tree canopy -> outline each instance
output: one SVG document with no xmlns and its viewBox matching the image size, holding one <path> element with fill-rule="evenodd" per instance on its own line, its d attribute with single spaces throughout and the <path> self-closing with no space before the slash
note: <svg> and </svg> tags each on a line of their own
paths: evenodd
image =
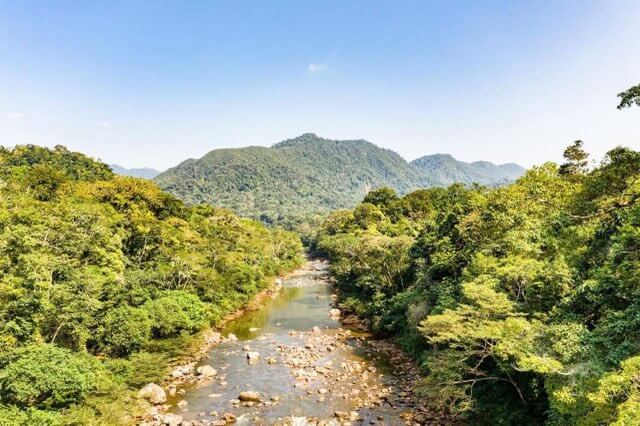
<svg viewBox="0 0 640 426">
<path fill-rule="evenodd" d="M 494 189 L 460 186 L 423 190 L 399 198 L 389 188 L 371 193 L 353 211 L 339 211 L 326 218 L 315 239 L 315 249 L 330 256 L 340 291 L 341 306 L 366 318 L 376 332 L 392 336 L 422 363 L 424 376 L 421 391 L 432 408 L 452 412 L 480 424 L 635 424 L 640 418 L 639 364 L 640 356 L 640 232 L 640 153 L 623 147 L 611 150 L 599 166 L 589 170 L 580 140 L 565 150 L 566 163 L 559 167 L 551 163 L 533 168 L 511 185 Z"/>
<path fill-rule="evenodd" d="M 58 424 L 62 422 L 73 424 L 121 424 L 134 407 L 127 400 L 134 388 L 162 375 L 172 355 L 168 348 L 187 342 L 189 336 L 243 305 L 274 276 L 299 264 L 301 248 L 298 236 L 239 217 L 226 210 L 208 206 L 188 207 L 147 180 L 113 175 L 108 166 L 60 146 L 50 149 L 30 145 L 0 150 L 0 419 L 8 424 Z"/>
</svg>

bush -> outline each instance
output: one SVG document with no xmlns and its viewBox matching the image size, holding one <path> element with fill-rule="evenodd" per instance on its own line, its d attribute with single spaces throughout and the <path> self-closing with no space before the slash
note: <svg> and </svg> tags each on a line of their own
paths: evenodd
<svg viewBox="0 0 640 426">
<path fill-rule="evenodd" d="M 148 311 L 144 309 L 127 306 L 122 306 L 111 310 L 105 316 L 99 332 L 99 343 L 102 348 L 112 356 L 125 356 L 136 351 L 144 344 L 148 341 L 151 333 L 151 322 Z"/>
<path fill-rule="evenodd" d="M 157 299 L 146 303 L 145 308 L 149 312 L 152 322 L 152 331 L 155 337 L 169 337 L 178 335 L 183 332 L 195 332 L 202 328 L 206 323 L 205 305 L 197 296 L 183 291 L 166 291 L 163 296 Z"/>
<path fill-rule="evenodd" d="M 26 347 L 17 352 L 15 360 L 6 367 L 0 379 L 0 394 L 3 401 L 23 407 L 52 408 L 61 408 L 82 400 L 95 388 L 95 375 L 93 371 L 95 367 L 89 359 L 49 344 Z"/>
<path fill-rule="evenodd" d="M 37 409 L 30 408 L 26 410 L 22 410 L 15 407 L 5 406 L 0 406 L 0 426 L 29 426 L 33 425 L 44 426 L 60 426 L 64 424 L 59 414 L 54 412 L 37 410 Z"/>
</svg>

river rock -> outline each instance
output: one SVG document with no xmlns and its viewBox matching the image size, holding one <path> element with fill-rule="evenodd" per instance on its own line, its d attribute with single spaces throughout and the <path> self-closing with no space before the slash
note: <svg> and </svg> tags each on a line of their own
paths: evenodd
<svg viewBox="0 0 640 426">
<path fill-rule="evenodd" d="M 197 368 L 197 374 L 202 377 L 207 378 L 213 377 L 217 375 L 217 370 L 212 367 L 208 365 L 204 365 Z"/>
<path fill-rule="evenodd" d="M 258 392 L 252 391 L 243 391 L 239 393 L 238 399 L 243 402 L 260 402 L 260 396 Z"/>
<path fill-rule="evenodd" d="M 248 361 L 250 364 L 258 362 L 259 358 L 260 360 L 260 356 L 259 352 L 252 351 L 248 351 L 246 356 Z"/>
<path fill-rule="evenodd" d="M 217 344 L 221 342 L 222 338 L 221 333 L 212 331 L 206 335 L 206 342 L 210 344 Z"/>
<path fill-rule="evenodd" d="M 183 417 L 179 415 L 170 413 L 162 416 L 161 417 L 160 421 L 161 421 L 163 425 L 174 426 L 178 426 L 182 424 L 183 422 Z"/>
<path fill-rule="evenodd" d="M 154 383 L 149 383 L 142 388 L 138 393 L 138 397 L 146 399 L 153 404 L 161 404 L 167 401 L 166 394 L 163 388 L 158 385 Z"/>
<path fill-rule="evenodd" d="M 228 340 L 231 341 L 236 341 L 238 340 L 236 335 L 232 333 L 229 333 L 227 337 Z"/>
<path fill-rule="evenodd" d="M 334 308 L 333 307 L 330 311 L 330 316 L 333 318 L 339 318 L 341 314 L 341 313 L 340 309 Z"/>
</svg>

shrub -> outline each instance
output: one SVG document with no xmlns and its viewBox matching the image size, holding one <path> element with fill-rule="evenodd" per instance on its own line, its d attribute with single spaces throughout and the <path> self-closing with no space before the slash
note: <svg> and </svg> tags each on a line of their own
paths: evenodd
<svg viewBox="0 0 640 426">
<path fill-rule="evenodd" d="M 194 332 L 202 328 L 205 324 L 206 315 L 204 303 L 195 295 L 182 291 L 166 291 L 163 296 L 157 299 L 146 303 L 145 308 L 149 312 L 152 322 L 152 331 L 155 337 L 169 337 L 178 335 L 183 332 Z"/>
<path fill-rule="evenodd" d="M 128 306 L 122 306 L 111 310 L 106 314 L 99 332 L 100 346 L 111 355 L 116 356 L 125 356 L 138 350 L 141 346 L 147 342 L 150 336 L 152 324 L 147 310 Z"/>
<path fill-rule="evenodd" d="M 0 426 L 29 426 L 33 425 L 44 426 L 60 426 L 64 424 L 59 414 L 54 412 L 38 410 L 31 408 L 24 410 L 9 406 L 0 406 Z"/>
<path fill-rule="evenodd" d="M 4 402 L 10 403 L 23 407 L 34 407 L 47 409 L 64 407 L 84 399 L 95 387 L 94 365 L 89 359 L 49 344 L 45 344 L 37 346 L 29 346 L 17 351 L 15 360 L 7 365 L 0 379 L 0 394 Z"/>
</svg>

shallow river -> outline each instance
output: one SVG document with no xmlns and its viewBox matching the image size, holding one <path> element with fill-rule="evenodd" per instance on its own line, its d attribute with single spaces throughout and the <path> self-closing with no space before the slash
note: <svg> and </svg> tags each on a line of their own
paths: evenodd
<svg viewBox="0 0 640 426">
<path fill-rule="evenodd" d="M 277 297 L 268 300 L 259 310 L 247 313 L 228 324 L 222 332 L 222 336 L 235 335 L 237 340 L 226 339 L 211 350 L 198 366 L 209 365 L 219 372 L 213 380 L 187 387 L 170 401 L 174 407 L 171 411 L 180 415 L 186 420 L 205 423 L 219 421 L 224 414 L 231 414 L 237 418 L 237 424 L 308 424 L 305 419 L 310 418 L 322 424 L 338 424 L 337 416 L 349 414 L 353 424 L 406 424 L 401 418 L 401 407 L 396 404 L 393 408 L 382 394 L 390 391 L 393 383 L 388 364 L 384 357 L 373 359 L 366 356 L 369 340 L 356 332 L 345 331 L 338 320 L 330 316 L 332 290 L 324 264 L 310 262 L 295 275 L 285 280 Z M 261 403 L 239 403 L 238 398 L 241 391 L 259 392 Z M 250 363 L 247 358 L 248 352 L 259 352 L 259 360 Z"/>
</svg>

